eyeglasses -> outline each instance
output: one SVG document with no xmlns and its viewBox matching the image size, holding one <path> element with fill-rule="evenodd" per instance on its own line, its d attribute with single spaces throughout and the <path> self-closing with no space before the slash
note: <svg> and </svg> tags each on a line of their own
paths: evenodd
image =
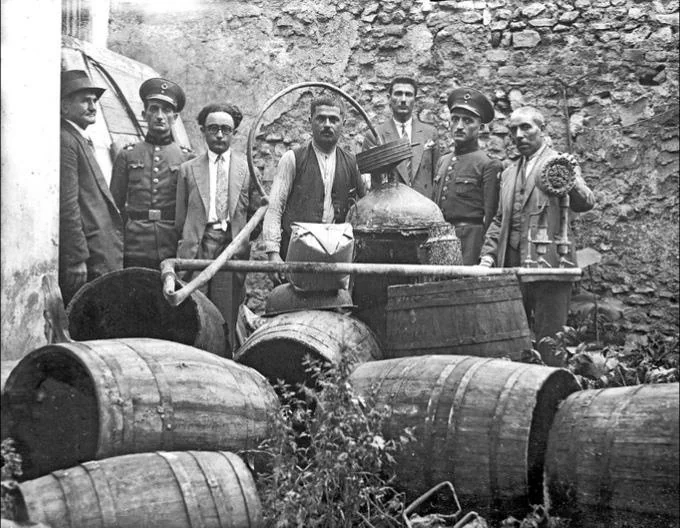
<svg viewBox="0 0 680 528">
<path fill-rule="evenodd" d="M 233 133 L 234 129 L 227 125 L 220 126 L 218 125 L 208 125 L 206 128 L 207 132 L 213 135 L 217 135 L 217 133 L 221 131 L 225 136 Z"/>
</svg>

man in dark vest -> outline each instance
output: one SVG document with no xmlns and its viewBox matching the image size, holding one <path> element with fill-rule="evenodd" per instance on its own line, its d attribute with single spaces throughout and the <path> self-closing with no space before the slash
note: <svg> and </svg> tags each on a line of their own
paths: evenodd
<svg viewBox="0 0 680 528">
<path fill-rule="evenodd" d="M 497 210 L 499 191 L 499 175 L 503 167 L 501 161 L 490 158 L 484 151 L 480 150 L 478 140 L 481 126 L 492 121 L 494 114 L 493 104 L 480 92 L 471 88 L 457 88 L 449 94 L 447 101 L 450 112 L 451 131 L 455 145 L 454 153 L 448 154 L 440 159 L 435 180 L 434 200 L 442 210 L 445 220 L 455 226 L 456 235 L 461 240 L 461 248 L 464 265 L 474 265 L 478 264 L 485 233 L 492 221 Z"/>
<path fill-rule="evenodd" d="M 144 141 L 130 144 L 124 147 L 118 155 L 114 163 L 110 185 L 111 192 L 125 219 L 124 267 L 137 266 L 158 269 L 162 260 L 175 257 L 178 242 L 174 219 L 179 167 L 185 161 L 195 156 L 189 147 L 177 145 L 172 134 L 172 127 L 185 103 L 185 96 L 182 88 L 173 82 L 160 78 L 151 78 L 142 83 L 138 92 L 144 104 L 142 115 L 149 127 Z"/>
<path fill-rule="evenodd" d="M 269 261 L 284 261 L 286 256 L 293 222 L 336 223 L 344 222 L 352 200 L 363 197 L 366 191 L 357 167 L 355 156 L 337 145 L 344 123 L 344 108 L 340 100 L 327 95 L 314 98 L 311 105 L 312 140 L 306 144 L 285 153 L 279 163 L 270 194 L 270 203 L 263 222 L 263 238 Z M 283 277 L 273 276 L 275 282 L 280 282 Z"/>
</svg>

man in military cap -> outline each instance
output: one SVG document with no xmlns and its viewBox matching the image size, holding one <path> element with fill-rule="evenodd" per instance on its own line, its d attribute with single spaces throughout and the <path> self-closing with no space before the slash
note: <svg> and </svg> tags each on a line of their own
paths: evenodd
<svg viewBox="0 0 680 528">
<path fill-rule="evenodd" d="M 438 136 L 435 128 L 420 121 L 413 113 L 415 102 L 418 92 L 418 85 L 415 79 L 407 76 L 395 77 L 389 84 L 388 93 L 389 104 L 392 114 L 390 119 L 375 128 L 382 143 L 407 138 L 413 146 L 413 156 L 402 162 L 394 169 L 400 182 L 410 186 L 428 198 L 432 198 L 433 182 L 439 157 Z M 363 151 L 377 146 L 377 140 L 370 132 L 363 144 Z"/>
<path fill-rule="evenodd" d="M 482 124 L 488 124 L 494 118 L 494 109 L 492 103 L 480 92 L 471 88 L 457 88 L 449 94 L 447 101 L 450 112 L 450 128 L 454 142 L 454 152 L 446 155 L 439 161 L 435 183 L 434 200 L 442 210 L 445 220 L 455 226 L 456 235 L 461 240 L 461 248 L 464 265 L 474 265 L 478 263 L 485 232 L 492 221 L 498 205 L 499 185 L 499 176 L 502 166 L 501 160 L 492 159 L 479 148 L 478 138 Z"/>
<path fill-rule="evenodd" d="M 142 115 L 149 127 L 144 141 L 125 146 L 114 162 L 110 186 L 113 196 L 125 219 L 125 239 L 124 262 L 125 267 L 137 266 L 158 269 L 161 261 L 176 256 L 178 238 L 174 223 L 177 185 L 180 165 L 193 157 L 192 149 L 175 143 L 172 133 L 172 126 L 185 104 L 185 96 L 181 87 L 175 83 L 161 78 L 151 78 L 141 84 L 139 94 L 144 104 Z"/>
<path fill-rule="evenodd" d="M 83 70 L 70 70 L 61 73 L 60 175 L 59 270 L 59 284 L 64 302 L 68 303 L 77 290 L 85 283 L 111 271 L 121 269 L 123 265 L 123 222 L 95 156 L 94 146 L 86 129 L 96 121 L 97 102 L 106 89 L 94 85 Z"/>
</svg>

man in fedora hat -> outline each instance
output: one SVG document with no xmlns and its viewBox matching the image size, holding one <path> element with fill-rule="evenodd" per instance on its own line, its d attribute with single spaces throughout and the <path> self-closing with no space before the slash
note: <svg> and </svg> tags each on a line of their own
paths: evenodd
<svg viewBox="0 0 680 528">
<path fill-rule="evenodd" d="M 60 231 L 59 254 L 59 283 L 64 301 L 68 303 L 77 290 L 88 281 L 106 273 L 123 268 L 123 258 L 122 219 L 95 156 L 92 141 L 86 129 L 95 122 L 97 110 L 96 103 L 106 89 L 94 86 L 84 70 L 70 70 L 61 73 L 61 97 L 60 162 Z"/>
<path fill-rule="evenodd" d="M 439 161 L 435 183 L 434 200 L 442 210 L 445 220 L 455 226 L 456 235 L 461 240 L 461 248 L 464 265 L 477 265 L 486 230 L 492 221 L 498 205 L 499 187 L 499 176 L 502 166 L 501 160 L 492 159 L 479 148 L 478 138 L 482 124 L 488 124 L 494 118 L 494 109 L 492 103 L 480 92 L 471 88 L 459 88 L 452 91 L 446 100 L 450 111 L 450 127 L 454 142 L 454 152 L 446 155 Z"/>
<path fill-rule="evenodd" d="M 143 141 L 126 145 L 115 158 L 110 185 L 112 194 L 125 219 L 125 237 L 124 264 L 126 268 L 135 266 L 159 269 L 161 261 L 176 255 L 178 241 L 174 223 L 177 185 L 180 164 L 194 157 L 190 148 L 176 144 L 172 134 L 172 127 L 185 104 L 185 95 L 181 87 L 172 81 L 160 78 L 151 78 L 141 84 L 139 94 L 144 106 L 142 117 L 147 121 L 148 131 Z"/>
<path fill-rule="evenodd" d="M 388 88 L 388 101 L 392 116 L 376 128 L 381 144 L 406 138 L 412 145 L 413 157 L 403 161 L 394 169 L 398 181 L 411 187 L 430 199 L 433 191 L 433 182 L 439 157 L 438 136 L 435 128 L 422 122 L 413 114 L 416 98 L 418 94 L 418 84 L 414 78 L 406 76 L 399 76 L 392 79 Z M 368 133 L 361 150 L 367 150 L 376 146 L 378 142 L 372 133 Z"/>
</svg>

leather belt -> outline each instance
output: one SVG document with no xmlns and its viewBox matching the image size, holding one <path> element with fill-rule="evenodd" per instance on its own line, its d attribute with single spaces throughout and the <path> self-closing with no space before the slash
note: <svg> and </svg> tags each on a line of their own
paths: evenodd
<svg viewBox="0 0 680 528">
<path fill-rule="evenodd" d="M 157 209 L 152 209 L 141 211 L 127 210 L 126 213 L 128 218 L 133 220 L 166 221 L 173 221 L 175 218 L 175 207 L 167 207 L 169 208 Z"/>
</svg>

